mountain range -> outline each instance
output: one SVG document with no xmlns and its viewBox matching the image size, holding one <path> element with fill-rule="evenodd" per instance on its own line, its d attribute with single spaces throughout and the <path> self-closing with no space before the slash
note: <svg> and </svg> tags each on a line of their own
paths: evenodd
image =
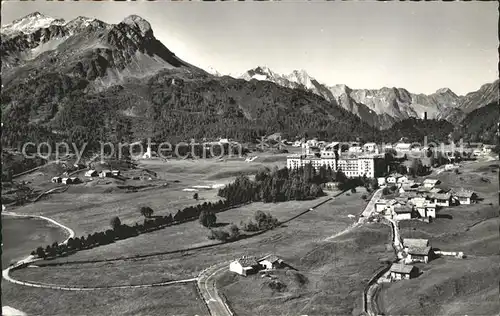
<svg viewBox="0 0 500 316">
<path fill-rule="evenodd" d="M 304 70 L 295 70 L 288 75 L 281 75 L 264 66 L 260 66 L 242 73 L 241 78 L 247 80 L 261 80 L 270 81 L 285 87 L 308 90 L 345 109 L 355 114 L 370 125 L 380 128 L 387 128 L 396 122 L 412 117 L 423 118 L 426 111 L 428 119 L 444 119 L 456 124 L 460 122 L 467 114 L 498 99 L 498 87 L 499 81 L 483 85 L 478 91 L 471 92 L 465 96 L 459 96 L 448 88 L 442 88 L 429 95 L 412 93 L 403 88 L 392 88 L 384 87 L 380 89 L 354 89 L 342 84 L 330 86 L 319 82 Z"/>
<path fill-rule="evenodd" d="M 266 67 L 258 67 L 248 71 L 239 78 L 221 75 L 212 68 L 203 70 L 182 60 L 155 38 L 151 25 L 141 17 L 133 15 L 116 24 L 109 24 L 96 19 L 81 17 L 68 21 L 57 19 L 36 12 L 1 27 L 2 90 L 1 95 L 2 121 L 2 143 L 7 146 L 28 139 L 41 141 L 62 139 L 75 141 L 87 138 L 94 142 L 129 139 L 177 137 L 181 139 L 225 136 L 253 141 L 261 135 L 279 131 L 288 137 L 315 135 L 345 140 L 360 137 L 375 140 L 383 135 L 377 131 L 407 118 L 420 117 L 427 111 L 429 118 L 453 118 L 457 123 L 469 112 L 498 98 L 497 81 L 463 97 L 458 96 L 448 89 L 441 89 L 430 95 L 413 94 L 402 88 L 383 88 L 378 90 L 352 89 L 344 85 L 327 86 L 314 79 L 303 70 L 293 72 L 289 75 L 278 75 Z"/>
</svg>

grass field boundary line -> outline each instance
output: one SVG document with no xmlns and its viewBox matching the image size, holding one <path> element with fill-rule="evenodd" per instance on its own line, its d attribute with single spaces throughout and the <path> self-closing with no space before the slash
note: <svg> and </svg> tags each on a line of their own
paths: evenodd
<svg viewBox="0 0 500 316">
<path fill-rule="evenodd" d="M 124 257 L 104 259 L 88 260 L 71 261 L 52 263 L 48 263 L 38 264 L 39 267 L 50 266 L 57 266 L 71 264 L 99 263 L 106 262 L 111 262 L 138 259 L 151 257 L 165 255 L 180 253 L 188 251 L 201 250 L 239 241 L 240 240 L 246 239 L 258 236 L 267 232 L 275 228 L 270 228 L 272 229 L 263 230 L 252 234 L 244 235 L 240 238 L 232 241 L 222 242 L 206 245 L 182 249 L 167 251 L 158 252 L 140 255 L 136 255 Z M 335 197 L 337 197 L 348 190 L 341 192 L 334 196 L 327 199 L 300 213 L 287 220 L 280 222 L 280 226 L 293 220 L 330 201 Z"/>
</svg>

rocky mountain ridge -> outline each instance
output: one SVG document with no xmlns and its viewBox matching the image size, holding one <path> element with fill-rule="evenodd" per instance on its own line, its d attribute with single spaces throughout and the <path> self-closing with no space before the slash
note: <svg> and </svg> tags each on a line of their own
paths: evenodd
<svg viewBox="0 0 500 316">
<path fill-rule="evenodd" d="M 247 80 L 267 80 L 286 87 L 304 89 L 319 95 L 353 113 L 369 124 L 382 129 L 390 127 L 394 122 L 413 117 L 422 119 L 427 112 L 427 119 L 446 119 L 455 124 L 465 117 L 466 111 L 486 105 L 498 97 L 498 81 L 484 85 L 478 91 L 469 93 L 465 97 L 459 96 L 448 88 L 442 88 L 429 95 L 412 93 L 403 88 L 393 88 L 384 87 L 380 89 L 352 89 L 344 84 L 329 86 L 319 82 L 303 70 L 295 71 L 288 75 L 281 75 L 268 68 L 259 66 L 244 73 L 240 78 Z"/>
</svg>

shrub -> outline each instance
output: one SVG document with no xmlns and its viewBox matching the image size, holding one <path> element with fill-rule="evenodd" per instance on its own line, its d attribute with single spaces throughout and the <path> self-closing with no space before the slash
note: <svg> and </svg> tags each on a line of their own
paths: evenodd
<svg viewBox="0 0 500 316">
<path fill-rule="evenodd" d="M 367 195 L 365 194 L 364 194 L 360 197 L 364 200 L 368 199 L 367 198 Z"/>
<path fill-rule="evenodd" d="M 356 188 L 352 188 L 351 191 L 351 193 L 356 193 Z"/>
<path fill-rule="evenodd" d="M 209 236 L 209 239 L 222 241 L 225 242 L 229 240 L 230 236 L 230 234 L 226 231 L 222 229 L 211 229 L 211 232 Z"/>
<path fill-rule="evenodd" d="M 140 208 L 140 213 L 145 217 L 150 218 L 154 212 L 151 208 L 147 206 L 144 206 Z"/>
<path fill-rule="evenodd" d="M 391 194 L 391 192 L 389 188 L 385 187 L 382 192 L 383 195 L 387 195 Z"/>
<path fill-rule="evenodd" d="M 121 224 L 121 223 L 120 219 L 116 216 L 112 218 L 111 217 L 110 224 L 111 228 L 114 230 L 118 230 L 120 228 Z"/>
</svg>

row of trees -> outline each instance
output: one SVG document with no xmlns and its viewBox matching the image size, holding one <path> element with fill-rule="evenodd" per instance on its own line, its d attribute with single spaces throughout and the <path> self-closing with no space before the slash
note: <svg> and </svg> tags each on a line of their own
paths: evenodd
<svg viewBox="0 0 500 316">
<path fill-rule="evenodd" d="M 177 211 L 175 215 L 169 214 L 165 216 L 156 216 L 152 217 L 154 212 L 150 207 L 144 206 L 139 209 L 140 214 L 145 217 L 143 223 L 136 223 L 132 226 L 122 224 L 118 217 L 111 218 L 110 223 L 111 228 L 103 232 L 98 232 L 75 238 L 70 238 L 66 244 L 59 245 L 57 242 L 45 247 L 39 247 L 30 253 L 41 258 L 55 257 L 81 250 L 92 248 L 96 246 L 109 244 L 117 240 L 125 239 L 131 237 L 167 226 L 199 218 L 204 218 L 203 221 L 207 227 L 212 227 L 216 220 L 215 213 L 231 206 L 227 201 L 219 200 L 217 203 L 207 202 L 194 206 L 190 206 Z"/>
</svg>

